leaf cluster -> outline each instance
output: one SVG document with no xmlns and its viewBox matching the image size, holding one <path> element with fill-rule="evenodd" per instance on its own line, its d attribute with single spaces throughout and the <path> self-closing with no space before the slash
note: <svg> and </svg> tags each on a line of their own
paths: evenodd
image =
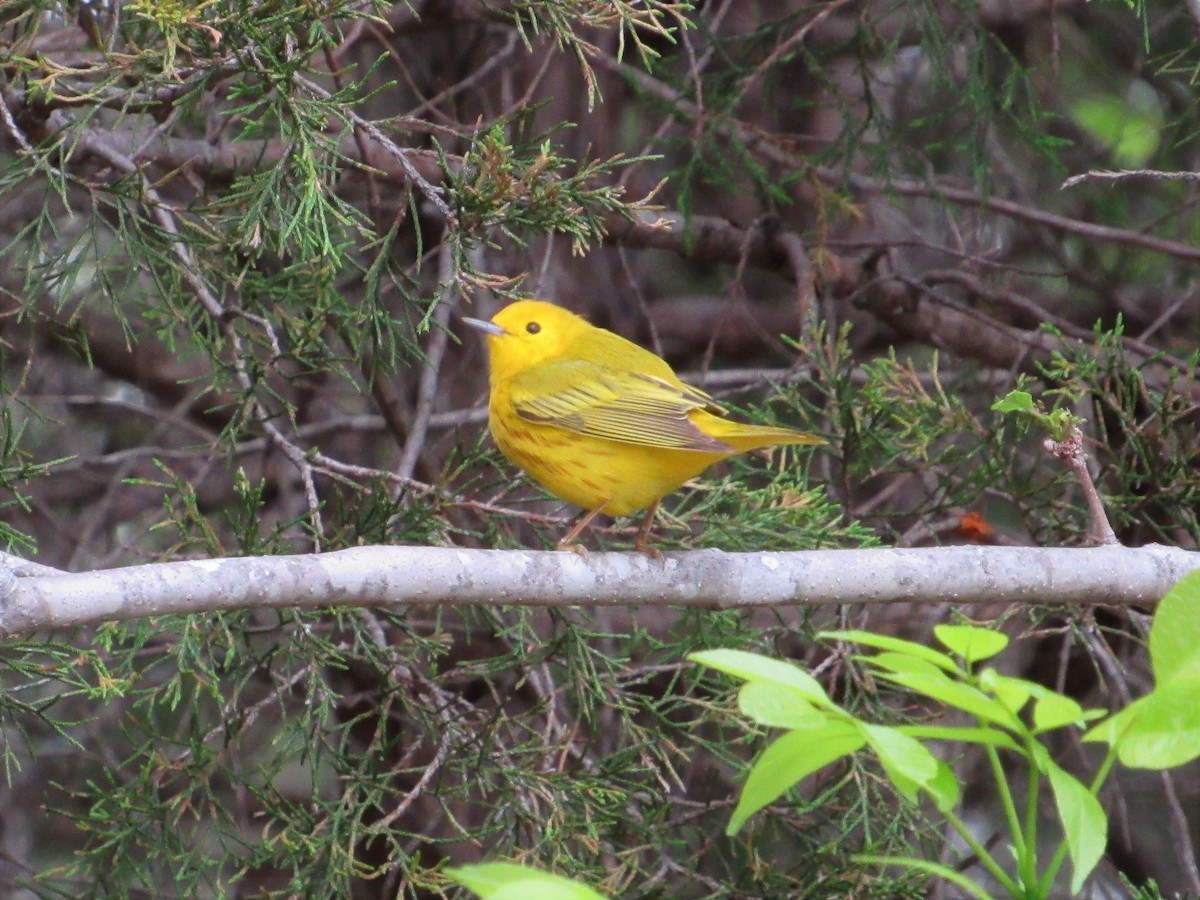
<svg viewBox="0 0 1200 900">
<path fill-rule="evenodd" d="M 1195 613 L 1200 605 L 1200 574 L 1187 575 L 1164 597 L 1151 625 L 1150 646 L 1155 689 L 1111 716 L 1101 709 L 1086 709 L 1058 691 L 982 664 L 1004 651 L 1010 640 L 1002 633 L 972 625 L 938 625 L 933 632 L 947 652 L 885 634 L 856 630 L 822 632 L 820 638 L 872 648 L 880 652 L 856 657 L 878 679 L 965 716 L 973 725 L 921 724 L 891 726 L 875 724 L 835 703 L 817 680 L 796 665 L 739 650 L 710 650 L 691 654 L 688 659 L 746 681 L 738 693 L 738 709 L 758 725 L 786 731 L 767 745 L 749 772 L 726 832 L 735 835 L 750 817 L 776 801 L 807 776 L 865 748 L 870 749 L 897 793 L 911 804 L 927 797 L 968 847 L 972 857 L 1012 898 L 1049 897 L 1060 867 L 1068 856 L 1072 860 L 1071 894 L 1078 895 L 1106 848 L 1108 819 L 1097 796 L 1116 759 L 1133 768 L 1168 769 L 1200 758 L 1200 716 L 1194 706 L 1200 656 Z M 1007 818 L 1011 870 L 987 848 L 957 814 L 962 784 L 950 766 L 933 752 L 935 743 L 975 745 L 984 751 Z M 1081 729 L 1094 722 L 1080 740 L 1107 743 L 1111 749 L 1087 784 L 1054 761 L 1045 742 L 1048 733 L 1061 728 Z M 962 867 L 925 859 L 861 854 L 860 862 L 911 867 L 949 881 L 976 897 L 989 894 L 963 874 Z M 1043 780 L 1048 783 L 1062 838 L 1048 865 L 1039 864 L 1038 834 Z M 1018 759 L 1027 773 L 1023 812 L 1014 795 L 1001 751 Z M 1024 408 L 1020 398 L 1009 398 L 1012 405 Z"/>
</svg>

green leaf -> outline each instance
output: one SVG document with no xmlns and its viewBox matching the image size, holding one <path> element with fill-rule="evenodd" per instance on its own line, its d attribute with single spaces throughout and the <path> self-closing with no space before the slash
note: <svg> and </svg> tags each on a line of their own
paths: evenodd
<svg viewBox="0 0 1200 900">
<path fill-rule="evenodd" d="M 1049 779 L 1072 862 L 1071 894 L 1078 895 L 1084 882 L 1098 863 L 1105 849 L 1107 830 L 1107 818 L 1099 801 L 1080 781 L 1059 767 L 1039 743 L 1034 754 L 1039 768 Z"/>
<path fill-rule="evenodd" d="M 781 736 L 770 744 L 752 766 L 726 831 L 729 836 L 739 831 L 749 817 L 775 800 L 809 774 L 861 748 L 866 740 L 852 720 L 829 717 L 822 727 L 800 729 Z"/>
<path fill-rule="evenodd" d="M 906 777 L 923 786 L 937 776 L 937 759 L 921 742 L 891 726 L 859 723 L 860 730 L 882 763 L 891 769 L 902 772 Z"/>
<path fill-rule="evenodd" d="M 937 759 L 937 773 L 934 779 L 924 786 L 933 799 L 936 808 L 944 813 L 954 809 L 958 804 L 961 794 L 961 789 L 959 781 L 954 771 L 946 762 Z"/>
<path fill-rule="evenodd" d="M 1033 720 L 1035 732 L 1042 732 L 1070 725 L 1078 725 L 1084 721 L 1084 710 L 1077 702 L 1056 692 L 1051 692 L 1047 695 L 1037 698 L 1033 708 Z"/>
<path fill-rule="evenodd" d="M 1017 732 L 1023 731 L 1023 724 L 1006 706 L 972 686 L 953 681 L 939 672 L 935 675 L 915 673 L 880 673 L 878 677 L 985 720 Z"/>
<path fill-rule="evenodd" d="M 1142 700 L 1137 700 L 1104 720 L 1085 733 L 1081 739 L 1084 742 L 1106 742 L 1111 746 L 1116 745 L 1140 715 Z"/>
<path fill-rule="evenodd" d="M 844 630 L 819 632 L 817 638 L 857 643 L 882 650 L 889 650 L 919 658 L 949 673 L 957 673 L 962 672 L 952 658 L 924 645 L 902 639 L 860 630 Z"/>
<path fill-rule="evenodd" d="M 993 403 L 991 409 L 996 412 L 1005 413 L 1023 413 L 1034 414 L 1036 410 L 1030 393 L 1023 391 L 1011 391 L 1003 398 Z"/>
<path fill-rule="evenodd" d="M 959 785 L 953 772 L 946 764 L 939 761 L 934 776 L 920 783 L 915 781 L 904 772 L 891 766 L 881 760 L 881 765 L 888 779 L 899 794 L 910 803 L 917 803 L 922 789 L 932 798 L 937 809 L 943 812 L 953 809 L 959 798 Z"/>
<path fill-rule="evenodd" d="M 932 677 L 944 677 L 942 670 L 924 659 L 904 653 L 890 651 L 886 651 L 870 656 L 860 656 L 859 659 L 877 668 L 896 674 L 918 675 Z"/>
<path fill-rule="evenodd" d="M 934 633 L 938 640 L 954 653 L 963 658 L 969 666 L 975 663 L 995 656 L 1007 647 L 1009 640 L 1003 633 L 993 630 L 974 626 L 954 625 L 939 625 L 934 627 Z"/>
<path fill-rule="evenodd" d="M 1161 601 L 1155 613 L 1150 632 L 1149 643 L 1152 670 L 1158 685 L 1180 675 L 1193 672 L 1200 673 L 1200 569 L 1186 575 L 1170 588 Z"/>
<path fill-rule="evenodd" d="M 740 711 L 763 726 L 793 729 L 820 726 L 828 715 L 818 710 L 793 687 L 765 681 L 751 681 L 742 687 L 738 696 L 738 704 Z"/>
<path fill-rule="evenodd" d="M 1200 570 L 1184 576 L 1169 590 L 1160 603 L 1151 626 L 1149 648 L 1156 686 L 1153 691 L 1102 722 L 1083 736 L 1085 741 L 1104 741 L 1116 747 L 1121 763 L 1134 768 L 1161 769 L 1182 765 L 1200 756 L 1200 705 L 1195 701 L 1200 694 L 1200 595 Z"/>
<path fill-rule="evenodd" d="M 749 681 L 770 682 L 793 689 L 802 697 L 812 703 L 825 708 L 835 708 L 822 687 L 812 676 L 795 665 L 758 654 L 732 649 L 715 649 L 688 654 L 687 659 Z"/>
<path fill-rule="evenodd" d="M 568 882 L 564 883 L 537 882 L 530 880 L 504 885 L 486 896 L 485 900 L 607 900 L 604 896 L 583 885 Z"/>
<path fill-rule="evenodd" d="M 893 727 L 859 723 L 860 730 L 879 759 L 882 767 L 900 794 L 911 802 L 917 802 L 917 788 L 923 789 L 934 797 L 937 807 L 942 810 L 953 807 L 957 802 L 959 791 L 957 782 L 948 767 L 934 756 L 931 751 L 915 738 Z"/>
<path fill-rule="evenodd" d="M 919 725 L 896 726 L 898 730 L 915 738 L 929 740 L 950 741 L 983 745 L 988 745 L 1020 752 L 1021 748 L 1008 733 L 993 728 Z"/>
<path fill-rule="evenodd" d="M 482 900 L 569 900 L 607 900 L 604 896 L 587 886 L 567 878 L 510 862 L 492 862 L 444 870 L 448 877 L 479 895 Z"/>
<path fill-rule="evenodd" d="M 1113 722 L 1115 715 L 1095 730 L 1109 728 L 1111 734 L 1118 734 L 1116 745 L 1120 761 L 1131 768 L 1162 769 L 1183 765 L 1200 756 L 1200 676 L 1174 678 L 1122 711 L 1125 716 L 1117 723 L 1125 727 L 1121 732 Z"/>
<path fill-rule="evenodd" d="M 1087 715 L 1077 702 L 1050 688 L 1030 680 L 1000 674 L 993 669 L 989 668 L 980 674 L 979 683 L 982 688 L 992 691 L 1005 707 L 1016 713 L 1022 708 L 1031 696 L 1035 699 L 1033 718 L 1035 733 L 1075 724 L 1081 724 L 1088 718 L 1104 715 L 1103 711 L 1096 710 Z"/>
<path fill-rule="evenodd" d="M 1029 700 L 1031 693 L 1028 681 L 1010 676 L 1003 675 L 989 666 L 979 674 L 978 679 L 979 686 L 984 690 L 992 693 L 1005 708 L 1015 715 L 1019 714 Z"/>
</svg>

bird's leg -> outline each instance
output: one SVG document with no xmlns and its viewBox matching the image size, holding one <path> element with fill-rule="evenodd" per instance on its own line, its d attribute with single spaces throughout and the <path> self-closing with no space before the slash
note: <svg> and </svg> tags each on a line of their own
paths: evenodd
<svg viewBox="0 0 1200 900">
<path fill-rule="evenodd" d="M 649 544 L 649 531 L 660 502 L 655 500 L 648 508 L 635 536 L 634 546 L 635 550 L 645 553 L 655 559 L 662 559 L 662 553 Z"/>
<path fill-rule="evenodd" d="M 586 559 L 587 551 L 583 544 L 573 542 L 604 508 L 608 501 L 583 515 L 557 543 L 557 550 L 570 550 Z"/>
</svg>

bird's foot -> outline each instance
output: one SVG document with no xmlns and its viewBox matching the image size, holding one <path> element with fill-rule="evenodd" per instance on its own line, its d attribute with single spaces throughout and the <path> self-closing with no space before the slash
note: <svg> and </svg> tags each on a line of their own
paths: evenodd
<svg viewBox="0 0 1200 900">
<path fill-rule="evenodd" d="M 650 544 L 650 529 L 659 504 L 656 500 L 648 508 L 635 535 L 634 546 L 635 551 L 642 552 L 657 560 L 662 560 L 662 553 Z"/>
<path fill-rule="evenodd" d="M 656 560 L 663 560 L 662 553 L 655 547 L 650 544 L 649 539 L 650 535 L 641 535 L 635 542 L 634 547 L 635 551 L 643 553 Z"/>
<path fill-rule="evenodd" d="M 588 551 L 584 545 L 564 538 L 557 543 L 556 549 L 560 551 L 569 551 L 573 552 L 579 556 L 585 561 L 589 559 L 589 555 Z"/>
</svg>

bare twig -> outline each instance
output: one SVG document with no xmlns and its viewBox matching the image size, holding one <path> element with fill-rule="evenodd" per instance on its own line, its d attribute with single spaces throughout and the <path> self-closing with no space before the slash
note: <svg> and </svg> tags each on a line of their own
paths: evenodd
<svg viewBox="0 0 1200 900">
<path fill-rule="evenodd" d="M 779 236 L 778 241 L 786 253 L 787 258 L 797 290 L 797 309 L 802 322 L 815 308 L 817 278 L 806 247 L 802 239 L 794 233 L 788 232 Z"/>
<path fill-rule="evenodd" d="M 1099 181 L 1115 182 L 1136 179 L 1173 180 L 1200 181 L 1200 172 L 1144 170 L 1121 170 L 1117 171 L 1095 170 L 1072 176 L 1065 180 L 1062 185 L 1063 189 L 1075 187 L 1088 182 Z M 1189 7 L 1200 6 L 1200 0 L 1188 0 Z"/>
<path fill-rule="evenodd" d="M 418 384 L 416 408 L 396 472 L 402 479 L 411 479 L 424 445 L 437 394 L 441 365 L 448 343 L 450 317 L 455 308 L 459 287 L 452 248 L 444 242 L 439 253 L 439 295 L 430 326 L 430 335 Z"/>
<path fill-rule="evenodd" d="M 1101 498 L 1088 468 L 1088 458 L 1083 446 L 1083 433 L 1078 427 L 1074 427 L 1065 440 L 1059 441 L 1049 438 L 1044 439 L 1044 447 L 1049 453 L 1070 467 L 1075 474 L 1083 491 L 1089 512 L 1090 522 L 1090 533 L 1101 545 L 1115 545 L 1119 543 L 1109 521 Z"/>
</svg>

